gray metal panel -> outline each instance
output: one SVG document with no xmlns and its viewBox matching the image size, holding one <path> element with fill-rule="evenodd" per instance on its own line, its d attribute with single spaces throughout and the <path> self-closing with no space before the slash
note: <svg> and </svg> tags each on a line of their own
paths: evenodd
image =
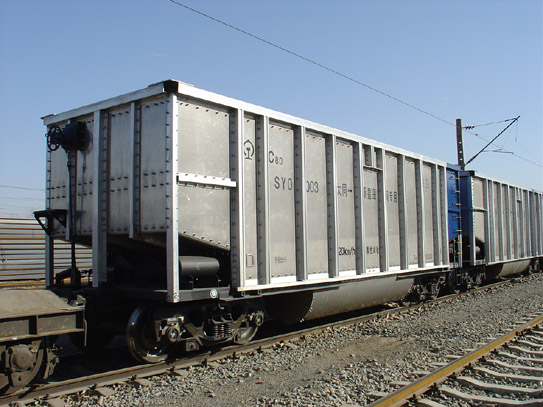
<svg viewBox="0 0 543 407">
<path fill-rule="evenodd" d="M 533 221 L 534 245 L 535 249 L 534 256 L 539 256 L 542 254 L 541 247 L 541 240 L 540 215 L 541 207 L 540 194 L 534 191 L 534 216 Z"/>
<path fill-rule="evenodd" d="M 193 239 L 219 246 L 225 248 L 230 248 L 230 190 L 220 187 L 213 187 L 202 185 L 195 185 L 180 183 L 179 190 L 179 232 L 183 235 Z"/>
<path fill-rule="evenodd" d="M 364 213 L 365 239 L 366 269 L 375 270 L 379 270 L 379 223 L 378 218 L 377 183 L 378 172 L 376 169 L 364 168 L 364 185 L 363 189 Z"/>
<path fill-rule="evenodd" d="M 541 213 L 542 207 L 541 194 L 537 193 L 534 193 L 535 197 L 536 215 L 534 220 L 535 222 L 536 244 L 537 254 L 539 256 L 543 255 L 542 239 L 543 241 L 542 230 L 542 222 Z"/>
<path fill-rule="evenodd" d="M 107 114 L 101 111 L 94 112 L 93 147 L 94 174 L 93 179 L 93 205 L 92 209 L 93 223 L 92 239 L 93 259 L 92 264 L 93 276 L 92 287 L 98 287 L 107 280 L 107 207 L 108 185 L 108 176 L 107 155 L 108 139 Z"/>
<path fill-rule="evenodd" d="M 203 174 L 220 178 L 229 178 L 229 128 L 230 116 L 227 109 L 209 105 L 205 105 L 196 101 L 180 100 L 179 105 L 179 127 L 180 131 L 179 150 L 179 173 Z"/>
<path fill-rule="evenodd" d="M 487 244 L 485 248 L 486 253 L 485 257 L 488 262 L 496 262 L 495 254 L 496 256 L 495 244 L 496 238 L 495 231 L 495 211 L 494 188 L 492 180 L 485 183 L 486 194 L 486 198 L 487 216 L 486 221 L 485 232 L 487 237 Z"/>
<path fill-rule="evenodd" d="M 129 171 L 132 161 L 131 157 L 132 153 L 131 149 L 126 147 L 131 145 L 133 139 L 132 132 L 132 116 L 130 110 L 130 106 L 126 105 L 119 108 L 111 109 L 108 115 L 109 120 L 108 127 L 109 132 L 108 137 L 108 160 L 109 169 L 108 178 L 109 182 L 108 195 L 108 233 L 113 234 L 125 234 L 129 231 L 130 213 L 128 210 L 131 201 Z"/>
<path fill-rule="evenodd" d="M 171 139 L 169 138 L 170 132 L 166 125 L 168 120 L 167 113 L 167 99 L 163 97 L 159 99 L 142 101 L 141 124 L 141 177 L 140 181 L 141 233 L 149 233 L 164 232 L 168 225 L 166 209 L 167 205 L 166 172 L 166 162 L 171 153 L 169 153 Z"/>
<path fill-rule="evenodd" d="M 473 238 L 477 239 L 487 247 L 487 240 L 485 224 L 487 215 L 485 203 L 485 189 L 483 180 L 479 178 L 471 177 L 472 181 L 473 213 L 474 233 Z M 475 250 L 475 240 L 472 244 Z M 472 260 L 476 258 L 472 256 Z"/>
<path fill-rule="evenodd" d="M 538 209 L 538 194 L 535 192 L 531 192 L 531 203 L 532 211 L 531 218 L 532 226 L 531 224 L 532 238 L 532 256 L 536 256 L 539 254 L 538 243 L 538 229 L 537 225 Z"/>
<path fill-rule="evenodd" d="M 484 208 L 484 199 L 483 180 L 479 178 L 472 177 L 472 200 L 474 208 Z M 482 229 L 480 233 L 483 238 L 483 233 Z"/>
<path fill-rule="evenodd" d="M 353 146 L 342 142 L 336 142 L 337 193 L 337 208 L 338 258 L 339 271 L 351 270 L 355 270 L 356 266 L 356 252 L 354 200 L 353 161 Z"/>
<path fill-rule="evenodd" d="M 537 232 L 537 248 L 539 256 L 543 255 L 543 194 L 537 193 L 537 214 L 536 218 Z"/>
<path fill-rule="evenodd" d="M 270 242 L 269 246 L 271 263 L 271 278 L 278 277 L 294 276 L 296 269 L 295 228 L 294 172 L 294 149 L 293 130 L 278 124 L 269 124 L 269 140 L 268 167 L 270 187 L 269 197 L 270 201 Z"/>
<path fill-rule="evenodd" d="M 524 229 L 524 233 L 523 237 L 524 241 L 524 257 L 529 256 L 529 220 L 528 222 L 529 214 L 529 206 L 527 192 L 526 190 L 522 190 L 523 204 L 523 216 L 522 220 Z"/>
<path fill-rule="evenodd" d="M 484 226 L 484 260 L 487 262 L 492 262 L 491 255 L 492 240 L 490 228 L 491 222 L 490 214 L 492 213 L 492 208 L 490 207 L 492 200 L 489 196 L 491 194 L 488 180 L 481 180 L 483 188 L 483 204 Z"/>
<path fill-rule="evenodd" d="M 257 279 L 258 252 L 257 239 L 257 180 L 256 175 L 257 167 L 256 142 L 255 138 L 256 134 L 256 123 L 255 119 L 246 116 L 243 121 L 243 201 L 244 231 L 245 259 L 243 260 L 245 265 L 245 279 Z"/>
<path fill-rule="evenodd" d="M 502 220 L 502 224 L 503 252 L 503 259 L 508 260 L 512 258 L 512 242 L 511 244 L 512 235 L 511 231 L 512 227 L 511 219 L 510 206 L 510 189 L 507 185 L 503 184 L 501 193 L 502 199 L 502 214 L 501 216 Z"/>
<path fill-rule="evenodd" d="M 140 158 L 141 160 L 141 104 L 132 101 L 130 108 L 130 121 L 131 127 L 130 131 L 131 135 L 130 146 L 129 186 L 129 195 L 130 199 L 129 206 L 129 237 L 134 238 L 136 234 L 140 232 L 140 189 L 141 167 Z"/>
<path fill-rule="evenodd" d="M 372 145 L 364 145 L 364 164 L 366 167 L 375 168 L 375 153 L 374 149 Z"/>
<path fill-rule="evenodd" d="M 430 265 L 434 263 L 434 229 L 433 225 L 434 215 L 434 210 L 433 201 L 434 197 L 432 185 L 432 166 L 423 162 L 421 172 L 422 182 L 424 222 L 424 260 L 425 266 Z"/>
<path fill-rule="evenodd" d="M 230 155 L 230 114 L 225 108 L 218 108 L 190 100 L 178 100 L 179 112 L 178 124 L 179 128 L 179 143 L 178 148 L 180 177 L 179 181 L 182 186 L 179 190 L 179 229 L 181 233 L 189 237 L 226 248 L 230 248 L 230 193 L 218 184 L 229 184 L 214 181 L 213 177 L 221 179 L 229 179 Z M 194 182 L 185 182 L 190 179 Z"/>
<path fill-rule="evenodd" d="M 497 253 L 499 260 L 505 260 L 504 255 L 504 240 L 506 232 L 503 226 L 503 196 L 502 198 L 503 186 L 500 184 L 496 183 L 495 198 L 496 220 L 495 226 L 498 233 L 497 248 L 496 246 Z"/>
<path fill-rule="evenodd" d="M 406 199 L 406 209 L 407 229 L 406 233 L 407 239 L 407 255 L 408 265 L 414 266 L 418 266 L 418 226 L 417 195 L 417 181 L 415 165 L 415 161 L 406 158 L 405 163 L 405 175 L 406 191 L 405 195 Z"/>
<path fill-rule="evenodd" d="M 522 190 L 523 210 L 523 214 L 522 221 L 524 230 L 523 237 L 524 242 L 523 247 L 523 257 L 529 257 L 529 248 L 530 244 L 529 239 L 529 204 L 528 200 L 527 191 Z"/>
<path fill-rule="evenodd" d="M 536 252 L 535 247 L 535 235 L 534 224 L 535 214 L 534 199 L 534 195 L 532 191 L 527 191 L 528 195 L 528 201 L 530 212 L 527 220 L 528 222 L 530 232 L 529 235 L 529 243 L 530 241 L 529 250 L 529 256 L 533 256 Z"/>
<path fill-rule="evenodd" d="M 306 134 L 305 151 L 306 157 L 311 159 L 305 159 L 305 173 L 307 201 L 306 205 L 307 211 L 307 248 L 308 252 L 307 261 L 307 270 L 308 274 L 328 273 L 328 243 L 327 232 L 328 228 L 327 219 L 326 154 L 326 144 L 324 136 L 320 136 L 312 134 Z"/>
<path fill-rule="evenodd" d="M 433 242 L 434 264 L 437 265 L 443 264 L 442 260 L 441 243 L 441 234 L 443 226 L 441 215 L 441 201 L 440 199 L 441 195 L 440 191 L 441 187 L 439 172 L 439 167 L 435 164 L 431 164 L 432 176 L 432 198 L 433 230 L 434 228 L 433 237 Z"/>
<path fill-rule="evenodd" d="M 521 189 L 517 187 L 517 215 L 518 235 L 519 239 L 518 240 L 519 251 L 518 258 L 520 259 L 524 257 L 526 253 L 525 250 L 525 236 L 524 207 L 524 195 Z"/>
<path fill-rule="evenodd" d="M 400 228 L 399 205 L 398 182 L 398 158 L 390 154 L 385 154 L 384 168 L 385 180 L 385 201 L 387 221 L 387 226 L 386 231 L 387 237 L 386 241 L 388 251 L 389 267 L 400 267 Z"/>
<path fill-rule="evenodd" d="M 488 182 L 489 200 L 489 215 L 490 249 L 490 255 L 489 259 L 493 262 L 498 261 L 500 257 L 499 254 L 499 236 L 501 232 L 499 228 L 499 207 L 498 194 L 499 184 L 492 182 Z"/>
<path fill-rule="evenodd" d="M 543 218 L 542 214 L 543 206 L 543 195 L 535 192 L 535 198 L 536 212 L 535 223 L 536 239 L 537 255 L 539 256 L 543 255 Z"/>
<path fill-rule="evenodd" d="M 179 111 L 179 143 L 178 148 L 180 177 L 179 181 L 182 186 L 179 190 L 179 232 L 189 237 L 226 248 L 230 248 L 230 192 L 219 185 L 222 183 L 214 181 L 213 176 L 220 179 L 228 179 L 230 172 L 230 140 L 231 114 L 225 109 L 203 104 L 196 101 L 183 99 L 178 101 Z"/>
</svg>

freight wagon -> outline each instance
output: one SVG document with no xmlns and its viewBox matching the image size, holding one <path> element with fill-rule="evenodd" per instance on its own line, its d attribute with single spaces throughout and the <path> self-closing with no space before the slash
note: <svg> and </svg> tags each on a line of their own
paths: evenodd
<svg viewBox="0 0 543 407">
<path fill-rule="evenodd" d="M 498 277 L 521 272 L 542 256 L 542 194 L 465 171 L 447 163 L 342 131 L 206 91 L 170 79 L 138 91 L 59 114 L 43 117 L 47 130 L 47 176 L 46 209 L 35 214 L 47 232 L 46 285 L 51 291 L 68 293 L 68 300 L 85 299 L 87 344 L 99 346 L 111 335 L 125 333 L 130 351 L 139 361 L 156 362 L 172 356 L 180 349 L 190 351 L 214 342 L 248 342 L 267 317 L 287 324 L 411 297 L 423 299 L 437 295 L 441 288 L 457 289 L 480 283 L 487 273 Z M 55 275 L 54 238 L 92 247 L 91 285 L 81 284 L 81 270 L 76 266 Z M 13 337 L 2 341 L 13 347 Z"/>
</svg>

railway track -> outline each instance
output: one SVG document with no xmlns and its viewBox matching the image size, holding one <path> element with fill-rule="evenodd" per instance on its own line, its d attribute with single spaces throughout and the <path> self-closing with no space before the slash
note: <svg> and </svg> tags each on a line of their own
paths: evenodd
<svg viewBox="0 0 543 407">
<path fill-rule="evenodd" d="M 543 406 L 543 311 L 536 316 L 524 319 L 521 324 L 499 338 L 491 338 L 490 342 L 474 350 L 467 350 L 465 355 L 461 356 L 452 355 L 448 357 L 452 361 L 440 367 L 434 372 L 421 372 L 421 378 L 408 384 L 372 403 L 370 407 L 422 406 L 429 407 L 481 405 L 506 407 L 523 406 Z"/>
<path fill-rule="evenodd" d="M 129 366 L 114 370 L 84 375 L 80 377 L 37 385 L 25 389 L 15 394 L 0 397 L 0 405 L 7 405 L 14 402 L 24 405 L 38 401 L 54 407 L 64 405 L 60 397 L 66 395 L 81 392 L 93 393 L 99 396 L 107 397 L 115 392 L 110 386 L 120 383 L 127 383 L 136 386 L 143 386 L 150 383 L 147 378 L 158 375 L 167 374 L 182 376 L 187 375 L 190 367 L 202 365 L 212 365 L 217 361 L 230 357 L 235 358 L 245 353 L 255 352 L 264 352 L 276 346 L 289 346 L 289 342 L 336 327 L 347 326 L 360 322 L 389 316 L 409 310 L 425 307 L 429 305 L 447 301 L 472 292 L 453 294 L 441 297 L 429 302 L 380 310 L 372 313 L 341 318 L 337 317 L 312 326 L 288 332 L 283 332 L 252 341 L 246 345 L 238 345 L 212 349 L 196 355 L 182 358 L 172 361 L 151 365 L 147 364 Z M 509 283 L 509 280 L 482 286 L 479 290 L 491 289 Z"/>
</svg>

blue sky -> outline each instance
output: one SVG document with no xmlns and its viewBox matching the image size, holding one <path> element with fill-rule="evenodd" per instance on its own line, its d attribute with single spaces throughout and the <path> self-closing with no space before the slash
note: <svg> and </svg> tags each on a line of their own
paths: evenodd
<svg viewBox="0 0 543 407">
<path fill-rule="evenodd" d="M 0 216 L 29 216 L 32 210 L 43 208 L 45 168 L 45 129 L 40 118 L 141 88 L 164 79 L 172 78 L 191 83 L 198 87 L 331 126 L 450 162 L 456 162 L 455 128 L 372 91 L 163 0 L 60 1 L 0 0 Z M 498 1 L 308 1 L 207 1 L 179 0 L 188 5 L 327 66 L 452 123 L 460 117 L 465 125 L 482 124 L 522 116 L 490 149 L 516 153 L 482 153 L 468 168 L 517 184 L 543 191 L 543 4 L 541 0 Z M 471 157 L 487 142 L 469 133 L 465 135 L 466 157 Z M 507 122 L 471 130 L 489 140 L 499 133 Z"/>
</svg>

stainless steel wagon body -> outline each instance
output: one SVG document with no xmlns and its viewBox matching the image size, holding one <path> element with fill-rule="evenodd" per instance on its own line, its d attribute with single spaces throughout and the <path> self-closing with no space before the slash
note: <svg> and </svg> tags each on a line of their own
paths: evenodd
<svg viewBox="0 0 543 407">
<path fill-rule="evenodd" d="M 107 281 L 106 255 L 109 242 L 137 239 L 166 247 L 167 285 L 164 290 L 168 302 L 178 302 L 184 299 L 179 283 L 179 237 L 192 239 L 231 252 L 231 293 L 288 289 L 383 277 L 405 278 L 425 270 L 445 270 L 449 266 L 445 163 L 372 140 L 199 89 L 177 81 L 165 81 L 141 90 L 67 112 L 44 117 L 44 125 L 62 127 L 71 122 L 86 122 L 88 135 L 85 147 L 70 158 L 74 168 L 71 172 L 74 202 L 69 202 L 66 154 L 61 150 L 47 152 L 47 209 L 75 208 L 76 216 L 63 227 L 58 221 L 52 222 L 53 235 L 49 239 L 48 284 L 53 280 L 53 237 L 70 238 L 70 228 L 93 248 L 93 286 L 98 287 Z"/>
</svg>

